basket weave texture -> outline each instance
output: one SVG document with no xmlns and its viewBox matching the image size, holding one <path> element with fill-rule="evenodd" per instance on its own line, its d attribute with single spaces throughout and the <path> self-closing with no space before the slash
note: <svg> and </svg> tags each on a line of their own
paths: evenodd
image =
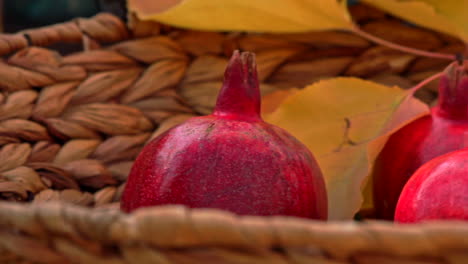
<svg viewBox="0 0 468 264">
<path fill-rule="evenodd" d="M 214 210 L 195 210 L 174 206 L 145 209 L 130 215 L 119 213 L 118 204 L 128 172 L 136 155 L 147 142 L 171 127 L 193 116 L 211 113 L 229 56 L 235 49 L 255 51 L 263 95 L 282 89 L 301 88 L 317 80 L 337 76 L 355 76 L 386 84 L 407 88 L 444 68 L 448 61 L 424 58 L 374 45 L 359 37 L 343 32 L 321 32 L 275 35 L 234 32 L 224 33 L 191 31 L 133 19 L 127 24 L 112 15 L 103 13 L 89 19 L 77 19 L 66 23 L 0 36 L 0 54 L 4 56 L 0 66 L 0 199 L 0 263 L 416 263 L 468 263 L 468 226 L 463 223 L 432 223 L 404 226 L 383 222 L 318 222 L 289 218 L 240 217 Z M 397 43 L 421 49 L 450 53 L 463 52 L 464 46 L 460 41 L 441 34 L 404 25 L 385 14 L 364 6 L 356 6 L 350 11 L 365 31 Z M 433 104 L 437 94 L 437 83 L 433 82 L 416 95 L 428 104 Z M 83 51 L 60 54 L 50 46 L 59 43 L 82 43 Z"/>
</svg>

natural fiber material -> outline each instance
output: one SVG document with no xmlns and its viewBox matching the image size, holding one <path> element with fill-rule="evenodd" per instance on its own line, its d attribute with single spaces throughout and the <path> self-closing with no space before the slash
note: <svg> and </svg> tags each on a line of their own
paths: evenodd
<svg viewBox="0 0 468 264">
<path fill-rule="evenodd" d="M 237 218 L 224 213 L 201 210 L 189 211 L 182 208 L 158 208 L 128 216 L 121 215 L 116 209 L 128 173 L 136 155 L 149 140 L 190 117 L 211 112 L 228 59 L 234 49 L 248 50 L 256 52 L 262 93 L 266 94 L 279 89 L 300 88 L 317 80 L 340 75 L 356 76 L 382 83 L 407 88 L 444 68 L 448 61 L 423 58 L 374 45 L 359 37 L 346 32 L 319 32 L 279 35 L 188 31 L 131 18 L 128 25 L 110 14 L 100 14 L 94 17 L 26 31 L 11 35 L 0 35 L 0 54 L 5 56 L 0 63 L 0 199 L 12 202 L 0 204 L 0 244 L 5 251 L 0 254 L 1 263 L 31 263 L 22 260 L 50 263 L 149 263 L 190 263 L 194 262 L 241 263 L 389 263 L 395 259 L 400 263 L 468 263 L 467 226 L 448 223 L 407 227 L 393 226 L 388 223 L 320 223 L 289 219 L 267 218 Z M 460 41 L 434 32 L 403 25 L 381 13 L 364 6 L 354 6 L 351 11 L 354 17 L 366 31 L 392 41 L 421 49 L 452 53 L 463 52 L 464 46 Z M 70 54 L 61 54 L 44 46 L 68 42 L 82 43 L 84 51 Z M 436 97 L 435 81 L 416 95 L 431 105 Z M 84 206 L 89 208 L 77 208 L 70 205 Z M 47 203 L 60 202 L 61 206 Z"/>
<path fill-rule="evenodd" d="M 221 211 L 204 209 L 191 210 L 178 206 L 169 206 L 140 210 L 131 215 L 125 215 L 117 209 L 93 210 L 68 205 L 49 203 L 33 206 L 20 205 L 9 203 L 0 203 L 0 247 L 28 260 L 43 263 L 220 263 L 384 263 L 434 263 L 454 263 L 464 264 L 468 259 L 468 227 L 465 223 L 455 222 L 447 222 L 400 226 L 385 222 L 358 223 L 346 222 L 319 222 L 283 217 L 240 217 Z M 12 255 L 4 255 L 2 260 L 6 261 Z"/>
</svg>

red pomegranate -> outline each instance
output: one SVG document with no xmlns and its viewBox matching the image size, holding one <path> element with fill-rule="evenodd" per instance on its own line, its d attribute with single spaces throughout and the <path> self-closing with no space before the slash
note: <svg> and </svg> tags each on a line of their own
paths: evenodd
<svg viewBox="0 0 468 264">
<path fill-rule="evenodd" d="M 193 118 L 167 131 L 147 144 L 137 158 L 131 170 L 121 201 L 122 210 L 129 212 L 140 207 L 170 204 L 181 204 L 194 208 L 214 208 L 226 210 L 242 215 L 283 215 L 327 220 L 327 199 L 325 186 L 321 171 L 310 151 L 300 142 L 281 128 L 264 122 L 260 115 L 260 95 L 254 54 L 247 52 L 240 53 L 235 51 L 226 69 L 223 87 L 218 96 L 216 107 L 211 115 Z"/>
<path fill-rule="evenodd" d="M 421 165 L 438 156 L 468 146 L 468 63 L 461 65 L 457 62 L 453 62 L 444 71 L 439 83 L 439 103 L 431 109 L 431 114 L 420 118 L 405 126 L 391 136 L 377 159 L 373 173 L 374 202 L 376 213 L 376 217 L 382 219 L 393 220 L 396 205 L 403 187 L 410 177 Z"/>
<path fill-rule="evenodd" d="M 411 177 L 404 187 L 396 207 L 395 217 L 395 221 L 405 223 L 413 223 L 428 220 L 449 219 L 468 220 L 468 148 L 449 153 L 435 158 L 421 166 Z"/>
</svg>

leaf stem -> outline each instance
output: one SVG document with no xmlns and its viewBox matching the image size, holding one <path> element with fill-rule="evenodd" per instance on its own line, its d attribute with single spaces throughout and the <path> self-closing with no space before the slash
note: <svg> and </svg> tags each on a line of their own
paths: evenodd
<svg viewBox="0 0 468 264">
<path fill-rule="evenodd" d="M 411 88 L 410 89 L 410 93 L 414 93 L 415 92 L 424 86 L 436 79 L 440 78 L 444 73 L 445 72 L 439 72 L 423 80 Z"/>
<path fill-rule="evenodd" d="M 432 52 L 408 47 L 391 42 L 375 36 L 364 31 L 356 25 L 350 31 L 372 42 L 394 49 L 404 52 L 421 56 L 435 58 L 451 60 L 456 60 L 456 56 L 451 54 Z"/>
</svg>

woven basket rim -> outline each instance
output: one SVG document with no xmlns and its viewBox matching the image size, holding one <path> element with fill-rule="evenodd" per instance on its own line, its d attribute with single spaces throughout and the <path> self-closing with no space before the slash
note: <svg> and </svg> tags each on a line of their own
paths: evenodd
<svg viewBox="0 0 468 264">
<path fill-rule="evenodd" d="M 0 225 L 19 231 L 40 236 L 46 234 L 79 236 L 108 244 L 140 242 L 164 248 L 216 246 L 240 248 L 248 248 L 263 247 L 267 248 L 284 247 L 304 247 L 313 245 L 324 249 L 333 250 L 329 244 L 339 244 L 353 251 L 372 248 L 382 253 L 395 254 L 395 248 L 388 246 L 389 241 L 409 239 L 416 243 L 426 243 L 430 240 L 434 246 L 439 248 L 468 249 L 468 223 L 464 221 L 449 220 L 439 221 L 438 220 L 409 224 L 403 224 L 382 220 L 358 221 L 342 220 L 324 221 L 286 216 L 240 216 L 224 210 L 204 208 L 191 208 L 181 205 L 168 205 L 140 208 L 131 213 L 125 213 L 116 208 L 101 209 L 97 208 L 89 208 L 61 202 L 52 202 L 37 204 L 23 204 L 7 202 L 0 202 Z M 405 249 L 405 253 L 414 256 L 426 252 L 426 247 L 415 247 L 410 249 Z M 354 245 L 346 246 L 348 238 L 359 241 L 358 246 Z M 402 249 L 408 245 L 402 244 Z M 95 230 L 91 230 L 94 225 Z"/>
</svg>

